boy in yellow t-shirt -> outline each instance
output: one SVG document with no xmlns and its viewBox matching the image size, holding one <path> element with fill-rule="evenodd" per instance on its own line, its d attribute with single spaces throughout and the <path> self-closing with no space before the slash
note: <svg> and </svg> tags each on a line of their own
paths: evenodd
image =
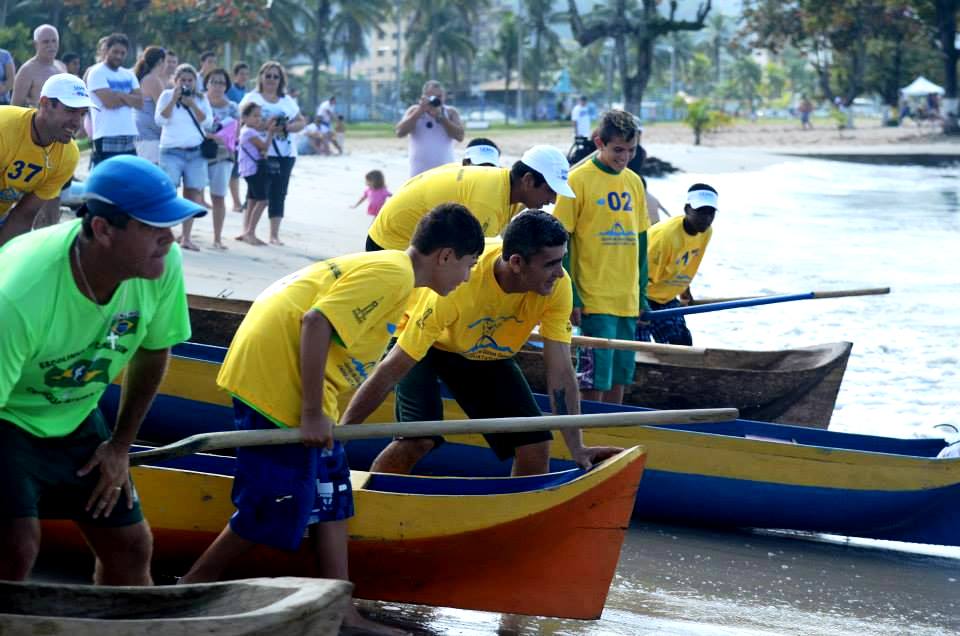
<svg viewBox="0 0 960 636">
<path fill-rule="evenodd" d="M 651 310 L 667 309 L 687 305 L 692 301 L 689 285 L 697 272 L 712 234 L 712 227 L 718 204 L 718 194 L 714 188 L 706 184 L 698 183 L 689 188 L 683 217 L 675 217 L 655 225 L 650 232 L 648 255 L 649 268 L 648 299 Z M 682 315 L 638 324 L 637 340 L 692 346 L 692 337 Z"/>
<path fill-rule="evenodd" d="M 400 421 L 442 420 L 443 410 L 438 380 L 442 380 L 470 418 L 518 417 L 542 415 L 514 357 L 538 323 L 544 340 L 547 386 L 555 414 L 580 413 L 577 379 L 570 358 L 572 290 L 561 264 L 568 235 L 557 220 L 541 210 L 529 210 L 517 216 L 506 228 L 502 245 L 487 250 L 467 283 L 445 298 L 426 290 L 409 309 L 397 344 L 355 395 L 344 414 L 344 423 L 363 422 L 397 384 L 397 416 Z M 513 458 L 513 475 L 548 473 L 550 432 L 485 435 L 490 446 L 501 460 Z M 420 459 L 444 441 L 442 437 L 410 437 L 394 440 L 376 459 L 370 469 L 377 472 L 409 473 Z M 585 468 L 621 450 L 609 447 L 583 447 L 579 430 L 563 432 L 572 457 Z"/>
<path fill-rule="evenodd" d="M 580 326 L 585 336 L 634 340 L 638 316 L 647 308 L 645 296 L 648 217 L 645 192 L 639 176 L 626 166 L 638 150 L 639 128 L 633 115 L 621 110 L 612 110 L 602 115 L 594 139 L 599 153 L 571 171 L 569 179 L 576 198 L 559 197 L 554 213 L 570 234 L 570 274 L 573 281 L 574 297 L 573 323 Z M 632 384 L 635 370 L 634 352 L 603 349 L 582 349 L 579 354 L 580 386 L 584 399 L 622 403 L 625 385 Z"/>
<path fill-rule="evenodd" d="M 231 562 L 258 543 L 286 550 L 298 550 L 306 529 L 312 527 L 321 577 L 347 579 L 347 519 L 354 514 L 349 469 L 342 444 L 333 440 L 332 431 L 338 416 L 337 396 L 362 384 L 382 356 L 415 287 L 427 287 L 444 296 L 469 278 L 470 271 L 484 247 L 482 229 L 464 205 L 449 203 L 438 206 L 421 220 L 406 251 L 391 250 L 342 256 L 313 264 L 272 284 L 256 299 L 234 337 L 216 382 L 234 398 L 235 426 L 240 429 L 302 428 L 304 444 L 238 449 L 233 494 L 237 510 L 219 536 L 181 581 L 190 583 L 216 580 Z M 351 609 L 343 620 L 345 625 L 384 633 L 386 628 L 368 622 Z"/>
</svg>

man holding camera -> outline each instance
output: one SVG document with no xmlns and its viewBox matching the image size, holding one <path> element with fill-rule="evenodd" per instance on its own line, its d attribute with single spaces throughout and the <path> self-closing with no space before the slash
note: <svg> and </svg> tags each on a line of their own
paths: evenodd
<svg viewBox="0 0 960 636">
<path fill-rule="evenodd" d="M 445 104 L 445 92 L 441 84 L 434 79 L 424 83 L 420 102 L 410 107 L 395 128 L 398 137 L 410 136 L 409 149 L 411 177 L 438 166 L 454 162 L 453 141 L 462 141 L 464 137 L 464 128 L 457 110 L 453 107 Z"/>
<path fill-rule="evenodd" d="M 114 33 L 105 40 L 106 54 L 103 62 L 94 66 L 89 72 L 87 83 L 93 105 L 91 112 L 93 129 L 93 165 L 113 156 L 127 154 L 136 155 L 135 143 L 138 133 L 135 116 L 138 109 L 142 108 L 143 100 L 136 74 L 122 66 L 129 48 L 129 40 L 124 34 Z"/>
</svg>

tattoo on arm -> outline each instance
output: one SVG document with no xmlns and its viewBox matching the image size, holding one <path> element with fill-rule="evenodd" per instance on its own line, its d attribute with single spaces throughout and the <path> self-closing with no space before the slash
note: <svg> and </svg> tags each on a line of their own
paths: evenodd
<svg viewBox="0 0 960 636">
<path fill-rule="evenodd" d="M 553 391 L 554 409 L 555 414 L 560 415 L 568 414 L 568 409 L 566 403 L 566 391 L 563 389 L 556 389 Z"/>
</svg>

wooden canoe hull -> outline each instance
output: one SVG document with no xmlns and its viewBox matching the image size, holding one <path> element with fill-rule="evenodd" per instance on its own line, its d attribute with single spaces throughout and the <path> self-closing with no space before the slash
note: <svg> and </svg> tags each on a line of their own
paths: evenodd
<svg viewBox="0 0 960 636">
<path fill-rule="evenodd" d="M 647 353 L 638 353 L 634 381 L 625 394 L 625 404 L 658 409 L 676 409 L 730 407 L 739 408 L 742 418 L 821 428 L 828 427 L 852 347 L 848 341 L 809 347 L 776 351 L 750 351 L 718 349 Z M 194 342 L 227 347 L 250 304 L 246 301 L 194 296 L 189 296 L 190 314 Z M 517 359 L 534 392 L 546 393 L 545 371 L 540 350 L 530 346 L 518 354 Z"/>
<path fill-rule="evenodd" d="M 349 562 L 356 595 L 361 598 L 522 614 L 588 619 L 600 617 L 614 573 L 645 460 L 643 450 L 634 447 L 588 472 L 576 471 L 519 479 L 447 479 L 383 475 L 353 472 L 356 515 L 350 522 Z M 183 574 L 221 530 L 234 510 L 231 500 L 233 458 L 199 455 L 167 463 L 168 468 L 148 466 L 131 470 L 155 539 L 153 568 L 171 574 Z M 229 576 L 317 576 L 317 570 L 309 540 L 296 553 L 288 553 L 263 547 L 255 549 L 233 567 Z M 81 537 L 70 522 L 44 522 L 44 549 L 86 550 Z"/>
<path fill-rule="evenodd" d="M 944 444 L 940 439 L 903 440 L 741 420 L 734 422 L 678 427 L 637 427 L 583 431 L 586 444 L 646 447 L 649 456 L 633 514 L 639 518 L 701 525 L 796 529 L 908 541 L 955 545 L 960 539 L 954 528 L 958 527 L 960 460 L 933 460 Z M 193 433 L 232 428 L 232 415 L 228 396 L 217 390 L 214 381 L 223 349 L 189 345 L 174 349 L 176 354 L 153 409 L 141 429 L 145 438 L 164 443 Z M 473 475 L 503 475 L 510 465 L 497 461 L 479 435 L 452 439 L 417 465 L 424 474 Z M 352 467 L 366 467 L 384 445 L 385 441 L 354 441 L 347 446 Z M 552 445 L 554 470 L 572 465 L 564 443 Z M 634 408 L 583 402 L 583 412 L 607 412 Z M 392 420 L 392 405 L 386 404 L 372 416 L 371 423 Z M 447 418 L 464 417 L 455 402 L 446 401 Z M 112 387 L 104 403 L 107 413 L 115 409 L 116 390 Z M 541 408 L 550 408 L 541 395 Z"/>
<path fill-rule="evenodd" d="M 151 587 L 121 587 L 0 582 L 0 635 L 62 634 L 66 636 L 193 636 L 291 635 L 332 636 L 338 634 L 344 611 L 350 601 L 352 586 L 345 581 L 285 577 L 272 579 L 252 579 L 206 584 Z"/>
</svg>

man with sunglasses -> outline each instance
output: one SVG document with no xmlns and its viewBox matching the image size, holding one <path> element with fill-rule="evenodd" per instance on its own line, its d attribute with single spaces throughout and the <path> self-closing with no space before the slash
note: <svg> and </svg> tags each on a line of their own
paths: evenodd
<svg viewBox="0 0 960 636">
<path fill-rule="evenodd" d="M 409 107 L 395 129 L 398 137 L 409 136 L 409 156 L 411 177 L 436 167 L 454 162 L 453 143 L 463 141 L 465 131 L 458 110 L 445 103 L 445 92 L 441 84 L 434 79 L 424 83 L 420 102 Z"/>
<path fill-rule="evenodd" d="M 38 109 L 13 106 L 0 106 L 0 247 L 15 236 L 30 231 L 39 211 L 46 205 L 59 207 L 60 190 L 70 181 L 79 158 L 79 151 L 74 138 L 91 103 L 87 90 L 81 79 L 69 74 L 64 73 L 51 76 L 42 86 Z"/>
</svg>

